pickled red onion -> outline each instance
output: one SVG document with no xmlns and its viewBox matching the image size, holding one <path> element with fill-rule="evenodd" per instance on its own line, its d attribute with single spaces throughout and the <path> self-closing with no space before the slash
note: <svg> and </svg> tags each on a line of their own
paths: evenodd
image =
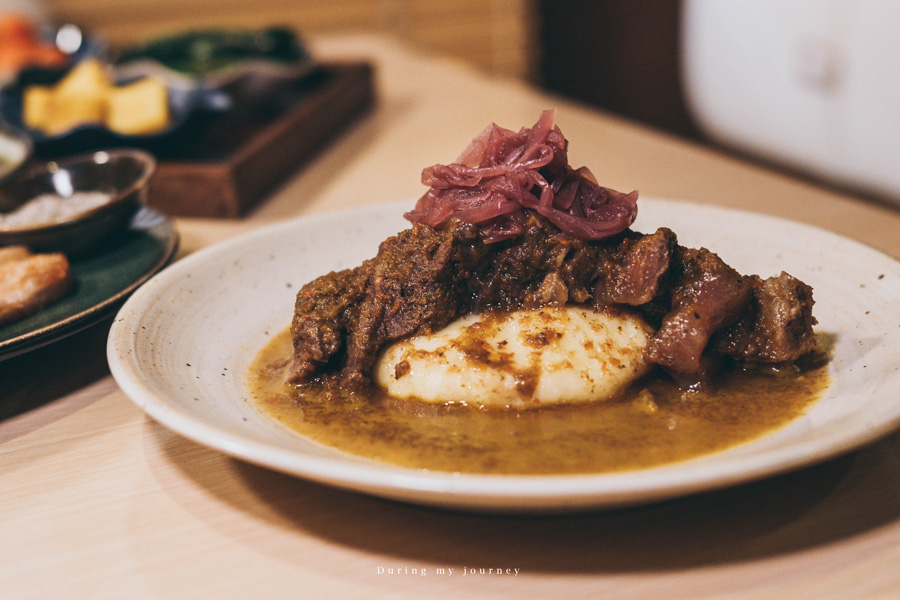
<svg viewBox="0 0 900 600">
<path fill-rule="evenodd" d="M 554 122 L 555 110 L 543 111 L 535 126 L 515 132 L 492 124 L 480 133 L 452 164 L 431 166 L 423 170 L 422 182 L 430 188 L 405 217 L 412 222 L 438 228 L 453 218 L 482 226 L 485 242 L 495 242 L 519 235 L 526 228 L 528 211 L 533 211 L 549 220 L 566 233 L 582 240 L 598 240 L 621 232 L 632 224 L 637 214 L 637 191 L 623 193 L 599 185 L 591 172 L 585 167 L 574 169 L 568 165 L 567 150 L 568 142 Z"/>
</svg>

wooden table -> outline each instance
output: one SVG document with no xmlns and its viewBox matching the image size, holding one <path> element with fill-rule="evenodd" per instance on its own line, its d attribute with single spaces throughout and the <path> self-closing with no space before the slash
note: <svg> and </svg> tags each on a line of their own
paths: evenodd
<svg viewBox="0 0 900 600">
<path fill-rule="evenodd" d="M 0 365 L 0 598 L 449 598 L 502 597 L 531 598 L 849 598 L 898 597 L 900 585 L 900 433 L 825 464 L 758 483 L 644 507 L 561 517 L 503 517 L 460 514 L 394 503 L 328 488 L 245 464 L 181 438 L 144 416 L 115 385 L 104 361 L 107 323 Z M 374 114 L 336 141 L 247 218 L 240 221 L 178 219 L 183 254 L 281 218 L 419 196 L 421 167 L 451 160 L 490 120 L 511 128 L 533 123 L 542 109 L 556 106 L 559 124 L 570 141 L 572 164 L 589 166 L 601 181 L 612 188 L 748 209 L 807 222 L 865 242 L 900 258 L 900 211 L 829 190 L 546 95 L 516 82 L 489 79 L 449 62 L 418 55 L 379 38 L 318 40 L 317 52 L 332 59 L 370 57 L 377 68 L 379 102 Z M 503 569 L 500 574 L 462 573 L 472 569 Z"/>
</svg>

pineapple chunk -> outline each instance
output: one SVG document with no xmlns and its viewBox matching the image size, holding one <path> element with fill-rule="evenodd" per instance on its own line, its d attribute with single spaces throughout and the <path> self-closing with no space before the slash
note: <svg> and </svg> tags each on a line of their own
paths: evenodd
<svg viewBox="0 0 900 600">
<path fill-rule="evenodd" d="M 106 99 L 102 96 L 86 96 L 82 98 L 66 97 L 56 94 L 51 98 L 49 117 L 44 123 L 43 130 L 47 135 L 57 135 L 86 124 L 103 124 L 106 116 Z"/>
<path fill-rule="evenodd" d="M 52 89 L 46 86 L 33 85 L 28 87 L 24 90 L 22 111 L 24 122 L 30 129 L 43 130 L 51 120 L 51 114 L 54 94 Z"/>
<path fill-rule="evenodd" d="M 127 135 L 144 135 L 158 132 L 166 128 L 169 122 L 168 93 L 166 86 L 161 82 L 152 78 L 145 78 L 130 84 L 114 88 L 108 97 L 108 111 L 106 121 L 108 128 L 116 132 Z"/>
<path fill-rule="evenodd" d="M 55 90 L 58 99 L 82 100 L 86 98 L 93 98 L 100 99 L 105 98 L 112 86 L 110 79 L 103 65 L 97 59 L 88 59 L 78 63 L 57 84 Z"/>
</svg>

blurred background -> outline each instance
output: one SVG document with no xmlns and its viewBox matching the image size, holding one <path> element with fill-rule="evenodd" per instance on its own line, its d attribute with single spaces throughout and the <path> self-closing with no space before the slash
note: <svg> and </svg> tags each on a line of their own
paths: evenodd
<svg viewBox="0 0 900 600">
<path fill-rule="evenodd" d="M 489 72 L 517 77 L 529 77 L 534 74 L 539 53 L 534 38 L 537 27 L 539 9 L 532 0 L 333 0 L 326 2 L 319 0 L 73 0 L 44 0 L 43 4 L 55 17 L 84 25 L 117 44 L 130 44 L 153 36 L 180 30 L 210 26 L 263 27 L 275 24 L 288 26 L 307 36 L 352 33 L 383 33 L 423 50 L 455 57 Z"/>
<path fill-rule="evenodd" d="M 900 93 L 897 29 L 900 24 L 900 3 L 890 0 L 644 0 L 331 0 L 77 0 L 0 0 L 0 4 L 42 12 L 55 21 L 72 21 L 117 45 L 127 45 L 158 35 L 200 27 L 261 27 L 276 24 L 290 26 L 305 36 L 361 33 L 386 35 L 422 51 L 458 59 L 491 76 L 521 79 L 587 104 L 702 143 L 708 143 L 822 183 L 893 204 L 900 204 Z"/>
</svg>

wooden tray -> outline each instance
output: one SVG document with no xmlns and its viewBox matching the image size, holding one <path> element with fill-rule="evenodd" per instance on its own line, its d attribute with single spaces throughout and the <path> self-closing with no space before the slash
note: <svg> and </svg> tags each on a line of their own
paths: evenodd
<svg viewBox="0 0 900 600">
<path fill-rule="evenodd" d="M 169 215 L 184 216 L 236 218 L 248 211 L 281 181 L 313 156 L 350 124 L 369 110 L 374 101 L 373 71 L 368 63 L 324 63 L 303 79 L 289 81 L 246 76 L 229 88 L 233 105 L 228 112 L 206 117 L 192 126 L 189 135 L 179 136 L 180 142 L 155 151 L 159 163 L 157 175 L 150 191 L 149 203 Z"/>
</svg>

